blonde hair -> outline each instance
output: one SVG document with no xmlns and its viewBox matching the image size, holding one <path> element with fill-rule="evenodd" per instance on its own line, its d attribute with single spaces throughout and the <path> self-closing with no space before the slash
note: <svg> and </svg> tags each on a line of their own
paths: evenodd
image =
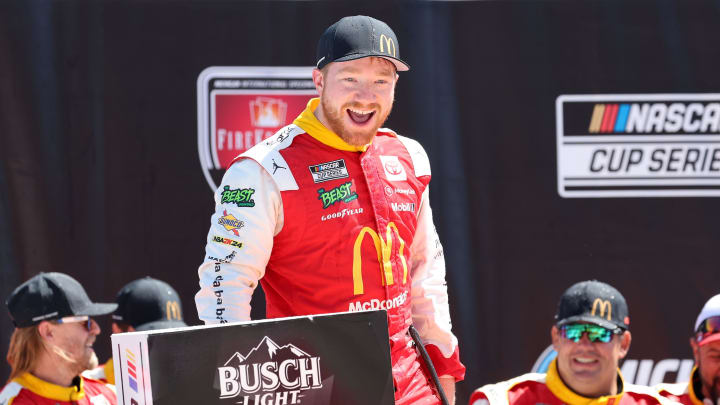
<svg viewBox="0 0 720 405">
<path fill-rule="evenodd" d="M 45 348 L 42 338 L 39 333 L 37 325 L 28 327 L 16 328 L 11 337 L 8 352 L 6 358 L 11 367 L 11 372 L 8 379 L 8 383 L 13 379 L 33 369 Z"/>
</svg>

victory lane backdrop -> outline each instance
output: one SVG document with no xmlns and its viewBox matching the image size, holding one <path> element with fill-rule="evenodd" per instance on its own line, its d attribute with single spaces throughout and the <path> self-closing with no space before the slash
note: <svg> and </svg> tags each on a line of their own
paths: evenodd
<svg viewBox="0 0 720 405">
<path fill-rule="evenodd" d="M 386 126 L 420 141 L 430 156 L 433 174 L 430 190 L 436 225 L 444 245 L 453 324 L 468 371 L 465 382 L 458 385 L 458 403 L 463 403 L 475 387 L 527 372 L 550 343 L 549 332 L 557 300 L 566 287 L 579 280 L 596 278 L 615 285 L 627 297 L 634 341 L 628 358 L 639 363 L 636 377 L 657 374 L 672 382 L 691 355 L 687 342 L 695 316 L 706 299 L 720 291 L 717 200 L 712 197 L 561 197 L 558 191 L 557 99 L 562 95 L 638 95 L 718 93 L 720 52 L 714 39 L 720 36 L 720 4 L 711 0 L 601 1 L 371 2 L 216 2 L 166 1 L 87 2 L 0 1 L 0 291 L 4 300 L 13 288 L 39 271 L 62 271 L 79 279 L 93 300 L 111 300 L 122 285 L 145 274 L 170 282 L 180 293 L 187 323 L 198 324 L 193 298 L 214 200 L 198 158 L 196 82 L 202 71 L 211 66 L 313 66 L 317 39 L 327 26 L 345 15 L 368 14 L 387 22 L 398 35 L 402 56 L 413 68 L 399 77 L 395 108 Z M 103 330 L 95 346 L 102 362 L 110 355 L 109 318 L 99 319 Z M 5 351 L 13 328 L 8 316 L 0 317 L 0 347 Z M 255 299 L 253 318 L 263 317 L 262 299 Z M 592 125 L 591 109 L 586 118 L 571 118 Z M 0 379 L 10 372 L 3 362 Z"/>
</svg>

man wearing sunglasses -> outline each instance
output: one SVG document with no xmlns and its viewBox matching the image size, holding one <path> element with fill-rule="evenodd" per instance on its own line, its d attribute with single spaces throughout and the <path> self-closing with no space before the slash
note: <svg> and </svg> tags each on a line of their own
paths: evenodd
<svg viewBox="0 0 720 405">
<path fill-rule="evenodd" d="M 692 370 L 689 383 L 661 384 L 655 387 L 661 395 L 686 405 L 720 405 L 720 293 L 706 302 L 695 322 L 695 334 L 689 339 L 695 361 L 695 368 Z"/>
<path fill-rule="evenodd" d="M 475 391 L 470 400 L 470 405 L 513 405 L 541 403 L 547 405 L 650 405 L 669 402 L 649 388 L 625 384 L 618 368 L 618 363 L 628 352 L 631 341 L 628 308 L 624 297 L 613 286 L 594 280 L 576 283 L 564 292 L 560 300 L 551 333 L 552 342 L 558 356 L 550 365 L 547 373 L 530 373 L 501 383 L 485 386 Z"/>
<path fill-rule="evenodd" d="M 101 382 L 80 376 L 83 371 L 97 365 L 97 358 L 92 346 L 100 332 L 100 327 L 91 317 L 110 314 L 116 309 L 116 304 L 92 303 L 81 285 L 70 276 L 60 273 L 40 273 L 16 288 L 6 301 L 15 329 L 11 337 L 7 359 L 12 368 L 8 383 L 0 392 L 0 404 L 5 405 L 43 404 L 106 405 L 117 403 L 114 388 Z"/>
</svg>

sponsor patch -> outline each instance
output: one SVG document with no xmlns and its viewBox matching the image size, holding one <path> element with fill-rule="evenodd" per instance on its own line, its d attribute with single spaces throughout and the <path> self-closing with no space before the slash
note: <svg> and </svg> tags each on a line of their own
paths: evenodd
<svg viewBox="0 0 720 405">
<path fill-rule="evenodd" d="M 397 156 L 379 156 L 387 179 L 391 181 L 403 181 L 407 180 L 407 176 L 404 168 L 400 162 Z"/>
<path fill-rule="evenodd" d="M 255 193 L 255 190 L 251 188 L 246 188 L 230 189 L 230 187 L 226 185 L 223 189 L 221 196 L 221 203 L 224 204 L 228 203 L 231 204 L 235 204 L 239 207 L 254 207 L 255 203 L 251 196 Z"/>
<path fill-rule="evenodd" d="M 318 199 L 322 201 L 323 209 L 325 209 L 339 202 L 348 203 L 359 198 L 356 192 L 352 190 L 352 182 L 347 182 L 327 191 L 323 188 L 318 189 Z"/>
<path fill-rule="evenodd" d="M 231 231 L 234 235 L 239 236 L 238 230 L 244 227 L 244 222 L 235 218 L 232 214 L 228 214 L 226 210 L 223 211 L 223 216 L 218 219 L 218 224 L 223 226 L 227 231 Z"/>
<path fill-rule="evenodd" d="M 281 346 L 265 335 L 256 347 L 252 348 L 244 355 L 236 352 L 220 367 L 218 367 L 216 377 L 219 377 L 220 399 L 233 399 L 234 402 L 243 405 L 258 404 L 301 404 L 304 391 L 322 389 L 323 383 L 320 357 L 309 354 L 293 344 L 288 344 Z"/>
<path fill-rule="evenodd" d="M 402 306 L 407 300 L 407 292 L 403 292 L 403 293 L 393 298 L 384 300 L 378 299 L 373 299 L 365 301 L 350 302 L 348 311 L 353 312 L 371 310 L 390 310 Z"/>
<path fill-rule="evenodd" d="M 415 212 L 415 203 L 400 203 L 392 202 L 391 205 L 392 210 L 396 212 Z"/>
<path fill-rule="evenodd" d="M 340 211 L 333 213 L 321 216 L 321 221 L 324 221 L 339 218 L 343 218 L 346 216 L 350 216 L 363 213 L 363 208 L 357 208 L 351 209 L 345 208 Z"/>
<path fill-rule="evenodd" d="M 319 164 L 308 167 L 313 178 L 314 183 L 319 183 L 332 180 L 350 177 L 343 158 L 338 160 Z"/>
<path fill-rule="evenodd" d="M 240 249 L 241 248 L 242 248 L 243 243 L 236 241 L 232 239 L 219 236 L 213 236 L 212 239 L 213 242 L 223 244 Z"/>
<path fill-rule="evenodd" d="M 619 94 L 615 95 L 561 95 L 556 101 L 557 138 L 558 192 L 563 197 L 655 197 L 720 196 L 720 94 Z"/>
</svg>

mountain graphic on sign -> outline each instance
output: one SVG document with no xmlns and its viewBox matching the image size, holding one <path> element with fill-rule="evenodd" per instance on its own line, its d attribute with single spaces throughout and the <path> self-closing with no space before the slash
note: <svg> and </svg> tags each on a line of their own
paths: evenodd
<svg viewBox="0 0 720 405">
<path fill-rule="evenodd" d="M 252 349 L 244 356 L 237 352 L 229 358 L 225 365 L 232 367 L 245 363 L 253 363 L 280 362 L 287 359 L 306 357 L 312 357 L 291 343 L 281 347 L 266 335 L 256 347 Z"/>
</svg>

